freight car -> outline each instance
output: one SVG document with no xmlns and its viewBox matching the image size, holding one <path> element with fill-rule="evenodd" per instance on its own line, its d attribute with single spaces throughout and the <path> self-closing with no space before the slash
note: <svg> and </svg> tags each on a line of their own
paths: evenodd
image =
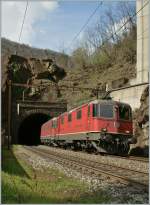
<svg viewBox="0 0 150 205">
<path fill-rule="evenodd" d="M 51 146 L 58 146 L 66 148 L 70 148 L 78 150 L 84 150 L 100 152 L 106 152 L 112 154 L 116 154 L 123 155 L 128 153 L 130 148 L 130 144 L 135 143 L 135 139 L 133 135 L 132 111 L 130 105 L 123 103 L 111 100 L 96 100 L 89 103 L 84 104 L 81 106 L 69 111 L 64 113 L 59 116 L 48 121 L 42 125 L 41 130 L 41 136 L 40 136 L 42 144 L 47 144 Z"/>
</svg>

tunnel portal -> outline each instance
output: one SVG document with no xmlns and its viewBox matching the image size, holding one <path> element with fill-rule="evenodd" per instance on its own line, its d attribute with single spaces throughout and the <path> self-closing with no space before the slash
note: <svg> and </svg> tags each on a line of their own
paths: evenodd
<svg viewBox="0 0 150 205">
<path fill-rule="evenodd" d="M 27 117 L 21 122 L 18 132 L 18 144 L 27 145 L 38 145 L 42 142 L 40 142 L 40 137 L 41 125 L 50 119 L 50 117 L 48 115 L 40 113 L 34 113 L 36 114 L 32 114 Z"/>
</svg>

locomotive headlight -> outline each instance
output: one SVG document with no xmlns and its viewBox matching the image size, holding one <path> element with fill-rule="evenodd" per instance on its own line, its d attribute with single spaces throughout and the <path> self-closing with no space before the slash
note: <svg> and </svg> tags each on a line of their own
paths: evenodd
<svg viewBox="0 0 150 205">
<path fill-rule="evenodd" d="M 124 131 L 129 134 L 131 132 L 128 130 Z"/>
<path fill-rule="evenodd" d="M 107 132 L 107 128 L 102 128 L 101 131 L 106 132 Z"/>
</svg>

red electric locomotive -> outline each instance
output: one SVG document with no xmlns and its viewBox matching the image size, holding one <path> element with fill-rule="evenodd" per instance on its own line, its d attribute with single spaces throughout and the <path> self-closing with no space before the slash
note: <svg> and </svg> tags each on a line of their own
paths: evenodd
<svg viewBox="0 0 150 205">
<path fill-rule="evenodd" d="M 58 117 L 52 119 L 42 125 L 41 130 L 41 142 L 45 144 L 64 147 L 70 147 L 74 149 L 86 150 L 102 152 L 107 152 L 113 154 L 127 154 L 129 150 L 131 143 L 135 143 L 135 140 L 133 136 L 132 117 L 132 112 L 131 107 L 127 104 L 115 101 L 109 100 L 96 100 L 89 103 L 87 103 L 68 112 L 63 113 Z"/>
</svg>

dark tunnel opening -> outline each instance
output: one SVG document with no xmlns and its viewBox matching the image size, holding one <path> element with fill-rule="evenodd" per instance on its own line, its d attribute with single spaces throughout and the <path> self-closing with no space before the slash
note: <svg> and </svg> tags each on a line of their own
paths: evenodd
<svg viewBox="0 0 150 205">
<path fill-rule="evenodd" d="M 37 113 L 29 116 L 24 119 L 21 124 L 18 131 L 18 144 L 27 145 L 37 145 L 41 144 L 40 137 L 41 125 L 47 121 L 49 120 L 49 116 L 45 114 Z"/>
</svg>

